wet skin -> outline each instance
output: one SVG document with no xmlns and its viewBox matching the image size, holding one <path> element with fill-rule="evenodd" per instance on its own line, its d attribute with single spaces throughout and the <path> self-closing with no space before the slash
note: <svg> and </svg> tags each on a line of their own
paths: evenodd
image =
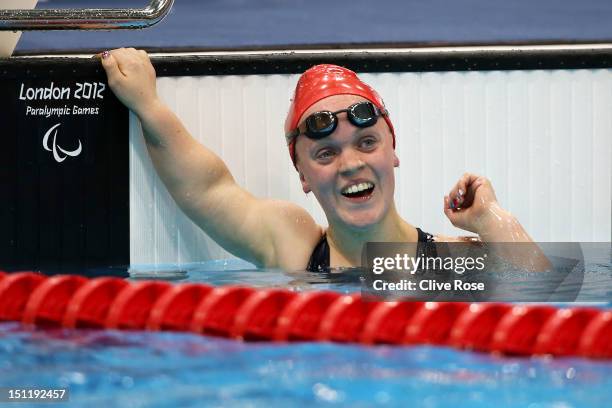
<svg viewBox="0 0 612 408">
<path fill-rule="evenodd" d="M 383 222 L 390 214 L 394 208 L 393 204 L 395 184 L 394 169 L 400 164 L 393 148 L 392 135 L 385 121 L 380 117 L 375 125 L 367 128 L 358 128 L 349 122 L 344 112 L 338 115 L 338 126 L 332 134 L 322 139 L 313 140 L 303 135 L 299 136 L 296 143 L 297 165 L 304 193 L 312 191 L 324 210 L 330 225 L 342 225 L 351 229 L 362 230 Z M 300 123 L 311 113 L 323 110 L 338 111 L 366 99 L 352 95 L 336 95 L 324 99 L 311 106 L 300 119 Z M 361 183 L 371 183 L 375 187 L 359 194 L 347 194 L 345 189 Z"/>
<path fill-rule="evenodd" d="M 178 118 L 157 96 L 155 71 L 145 52 L 132 49 L 119 49 L 101 54 L 102 64 L 107 73 L 109 86 L 120 100 L 137 115 L 141 123 L 148 151 L 156 170 L 166 187 L 181 209 L 214 240 L 234 254 L 258 265 L 292 270 L 304 268 L 314 248 L 325 230 L 300 206 L 287 201 L 257 198 L 237 184 L 222 159 L 194 139 Z M 361 129 L 351 124 L 344 113 L 340 112 L 338 126 L 334 133 L 318 142 L 299 135 L 296 143 L 297 165 L 303 190 L 314 193 L 326 214 L 328 223 L 327 235 L 330 246 L 330 265 L 335 266 L 359 266 L 363 244 L 370 241 L 413 242 L 417 240 L 416 229 L 398 215 L 394 202 L 394 168 L 400 163 L 393 149 L 392 136 L 386 122 L 380 118 L 373 127 Z M 443 211 L 454 226 L 479 234 L 484 241 L 511 242 L 532 242 L 530 238 L 515 218 L 499 206 L 490 182 L 485 177 L 465 173 L 445 198 Z M 338 111 L 364 99 L 358 96 L 336 95 L 317 102 L 302 115 L 300 122 L 311 113 L 322 110 Z M 548 265 L 546 258 L 537 254 L 525 257 L 529 266 L 542 259 Z M 361 183 L 370 183 L 364 191 L 345 190 Z"/>
</svg>

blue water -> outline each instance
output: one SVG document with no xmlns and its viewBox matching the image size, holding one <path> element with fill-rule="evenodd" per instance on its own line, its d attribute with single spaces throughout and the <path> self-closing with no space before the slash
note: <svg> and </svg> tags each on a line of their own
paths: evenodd
<svg viewBox="0 0 612 408">
<path fill-rule="evenodd" d="M 295 343 L 289 344 L 247 343 L 186 333 L 125 332 L 86 330 L 36 330 L 18 323 L 0 323 L 0 386 L 21 387 L 68 387 L 71 402 L 52 406 L 99 407 L 188 407 L 216 406 L 223 407 L 349 406 L 482 407 L 576 408 L 609 406 L 612 395 L 612 363 L 578 358 L 514 358 L 467 352 L 441 347 L 360 346 L 323 343 Z M 325 274 L 304 272 L 286 273 L 276 270 L 255 270 L 247 262 L 232 260 L 182 266 L 134 266 L 130 272 L 132 280 L 155 277 L 180 282 L 201 282 L 215 285 L 240 284 L 262 287 L 288 287 L 298 291 L 329 289 L 344 293 L 360 290 L 359 272 L 339 271 Z M 587 265 L 580 300 L 610 298 L 610 248 Z M 610 308 L 611 303 L 599 303 L 599 307 Z"/>
<path fill-rule="evenodd" d="M 553 266 L 553 272 L 529 272 L 514 270 L 510 267 L 492 274 L 499 279 L 498 287 L 507 293 L 506 301 L 555 301 L 559 299 L 567 301 L 585 302 L 612 303 L 612 245 L 608 243 L 583 243 L 580 263 L 576 266 L 576 259 L 547 254 Z M 231 284 L 239 284 L 257 287 L 286 287 L 296 291 L 309 290 L 332 290 L 343 293 L 349 293 L 362 290 L 362 271 L 358 269 L 341 269 L 324 272 L 313 272 L 301 271 L 287 272 L 271 269 L 257 269 L 250 263 L 236 259 L 218 260 L 179 266 L 173 265 L 161 265 L 154 267 L 143 265 L 133 265 L 129 273 L 131 279 L 162 279 L 183 282 L 205 283 L 216 286 Z M 576 273 L 579 269 L 581 278 L 572 283 L 563 286 L 563 290 L 578 293 L 574 297 L 558 292 L 556 297 L 551 295 L 550 283 L 558 278 L 555 274 L 567 272 Z"/>
<path fill-rule="evenodd" d="M 347 406 L 368 406 L 372 405 L 442 407 L 602 407 L 607 405 L 612 389 L 612 364 L 574 358 L 552 359 L 534 359 L 499 357 L 435 347 L 369 347 L 320 343 L 281 345 L 266 343 L 245 343 L 190 334 L 68 330 L 31 331 L 17 323 L 0 324 L 0 382 L 6 386 L 69 387 L 71 406 L 103 407 L 148 407 L 259 406 L 273 407 L 326 405 Z"/>
</svg>

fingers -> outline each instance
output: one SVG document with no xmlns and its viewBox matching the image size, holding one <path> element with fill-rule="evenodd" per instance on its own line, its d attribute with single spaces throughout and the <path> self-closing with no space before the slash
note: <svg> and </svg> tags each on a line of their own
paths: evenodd
<svg viewBox="0 0 612 408">
<path fill-rule="evenodd" d="M 463 228 L 462 221 L 465 217 L 464 212 L 459 209 L 452 208 L 452 202 L 449 196 L 444 196 L 444 213 L 454 227 Z"/>
<path fill-rule="evenodd" d="M 449 198 L 449 196 L 444 196 L 444 203 L 443 210 L 447 217 L 452 221 L 453 209 L 451 206 L 451 202 Z"/>
<path fill-rule="evenodd" d="M 146 52 L 129 48 L 121 48 L 99 54 L 101 62 L 107 74 L 109 87 L 115 95 L 124 105 L 137 114 L 144 112 L 147 106 L 155 103 L 157 99 L 156 88 L 156 78 L 155 71 Z"/>
<path fill-rule="evenodd" d="M 449 220 L 455 227 L 478 233 L 480 222 L 481 217 L 497 205 L 497 200 L 491 183 L 486 177 L 469 173 L 465 173 L 459 180 L 450 192 L 449 195 L 444 197 L 444 212 Z"/>
<path fill-rule="evenodd" d="M 137 50 L 133 48 L 120 48 L 109 51 L 105 51 L 94 56 L 101 59 L 103 66 L 106 68 L 110 66 L 110 62 L 114 63 L 124 75 L 125 75 L 129 68 L 143 64 L 151 64 L 147 52 L 143 50 Z"/>
<path fill-rule="evenodd" d="M 458 208 L 465 208 L 470 206 L 473 202 L 476 190 L 488 180 L 486 178 L 472 173 L 464 173 L 449 193 L 449 200 L 450 208 L 454 210 Z"/>
<path fill-rule="evenodd" d="M 107 74 L 109 85 L 111 87 L 115 84 L 119 83 L 123 78 L 124 76 L 119 67 L 119 65 L 116 59 L 113 55 L 111 51 L 105 51 L 100 54 L 102 65 L 105 70 Z"/>
<path fill-rule="evenodd" d="M 468 173 L 464 173 L 464 174 L 453 187 L 449 193 L 449 201 L 451 209 L 456 209 L 460 207 L 464 204 L 466 195 L 468 191 L 468 187 L 471 183 L 474 175 Z"/>
<path fill-rule="evenodd" d="M 128 104 L 131 102 L 138 102 L 137 99 L 142 99 L 137 94 L 143 95 L 147 93 L 149 98 L 156 96 L 155 87 L 156 73 L 152 64 L 146 51 L 132 48 L 120 48 L 105 52 L 93 56 L 100 59 L 108 77 L 108 82 L 110 87 L 121 100 L 119 93 L 124 96 L 123 103 Z M 143 88 L 148 92 L 142 92 Z"/>
</svg>

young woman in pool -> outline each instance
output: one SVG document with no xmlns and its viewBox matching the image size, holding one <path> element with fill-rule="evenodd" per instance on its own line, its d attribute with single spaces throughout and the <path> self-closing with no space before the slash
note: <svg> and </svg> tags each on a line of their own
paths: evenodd
<svg viewBox="0 0 612 408">
<path fill-rule="evenodd" d="M 348 69 L 332 65 L 319 65 L 308 70 L 299 79 L 285 125 L 285 130 L 289 151 L 305 193 L 313 192 L 325 212 L 329 226 L 326 230 L 317 224 L 306 210 L 290 202 L 256 198 L 238 185 L 221 159 L 194 139 L 171 110 L 161 102 L 156 93 L 156 75 L 146 52 L 132 49 L 118 49 L 102 53 L 101 58 L 111 90 L 141 121 L 148 151 L 158 173 L 176 202 L 189 217 L 217 242 L 232 253 L 257 265 L 292 270 L 315 270 L 321 267 L 347 267 L 360 265 L 362 248 L 366 242 L 410 242 L 453 239 L 426 234 L 400 217 L 394 203 L 394 168 L 400 165 L 395 150 L 396 135 L 390 118 L 379 95 Z M 479 235 L 481 241 L 500 242 L 532 242 L 518 220 L 499 206 L 490 182 L 484 177 L 466 172 L 444 198 L 443 211 L 453 225 Z M 537 255 L 529 263 L 547 262 L 543 256 Z"/>
</svg>

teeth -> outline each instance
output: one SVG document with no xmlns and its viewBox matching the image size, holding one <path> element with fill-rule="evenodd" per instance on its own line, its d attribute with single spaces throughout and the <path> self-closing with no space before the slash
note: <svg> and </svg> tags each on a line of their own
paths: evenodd
<svg viewBox="0 0 612 408">
<path fill-rule="evenodd" d="M 367 182 L 363 182 L 363 183 L 356 184 L 344 189 L 342 193 L 349 194 L 354 194 L 374 187 L 375 186 L 371 183 Z"/>
</svg>

